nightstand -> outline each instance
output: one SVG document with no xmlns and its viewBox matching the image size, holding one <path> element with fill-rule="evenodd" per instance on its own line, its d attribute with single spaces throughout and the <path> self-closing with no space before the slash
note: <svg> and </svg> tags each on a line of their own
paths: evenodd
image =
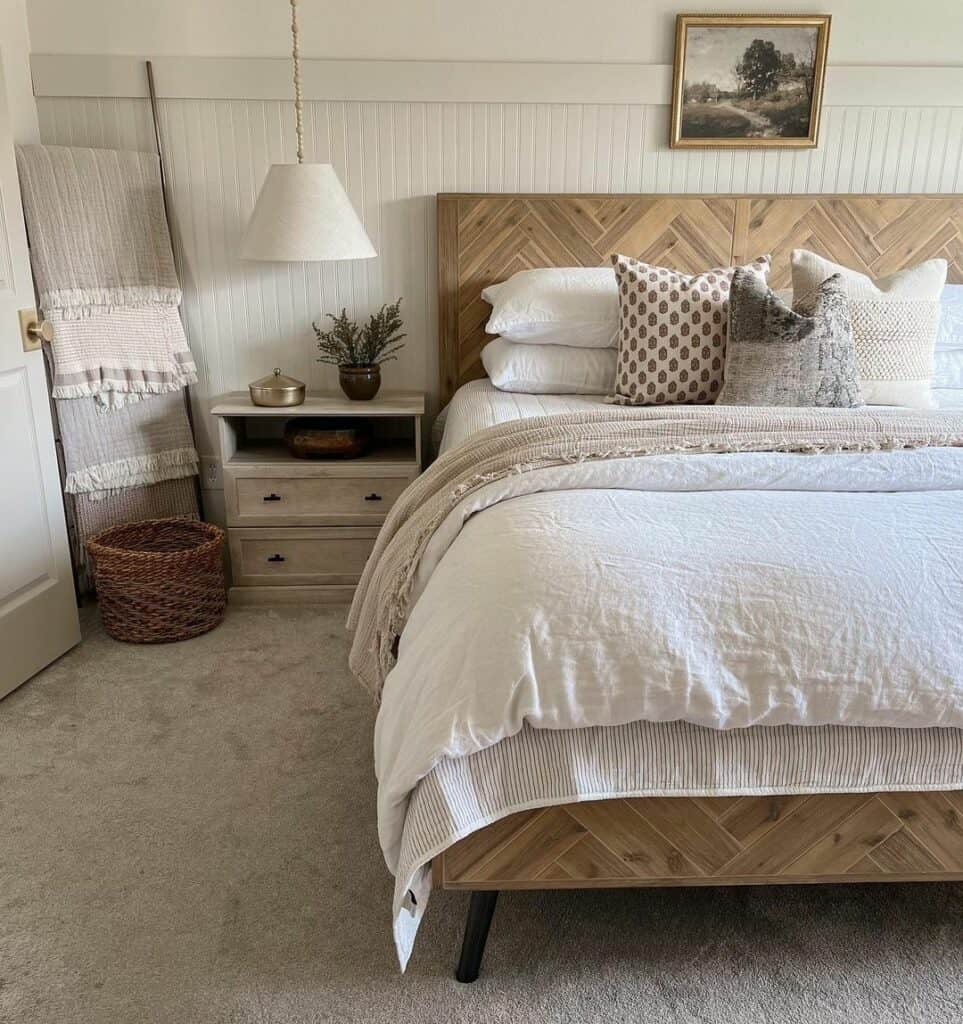
<svg viewBox="0 0 963 1024">
<path fill-rule="evenodd" d="M 247 392 L 230 393 L 215 400 L 210 412 L 218 419 L 227 526 L 233 582 L 230 594 L 233 601 L 349 601 L 388 509 L 421 470 L 421 420 L 424 413 L 424 395 L 418 392 L 382 391 L 372 401 L 352 402 L 338 392 L 310 392 L 300 407 L 272 408 L 254 406 Z M 283 429 L 288 420 L 306 417 L 336 417 L 370 421 L 374 440 L 367 454 L 354 459 L 305 459 L 292 456 L 283 443 Z"/>
</svg>

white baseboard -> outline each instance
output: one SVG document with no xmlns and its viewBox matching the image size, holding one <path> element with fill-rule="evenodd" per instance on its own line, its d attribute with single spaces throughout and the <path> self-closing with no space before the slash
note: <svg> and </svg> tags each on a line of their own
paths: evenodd
<svg viewBox="0 0 963 1024">
<path fill-rule="evenodd" d="M 354 595 L 355 586 L 257 586 L 253 587 L 230 587 L 228 593 L 229 603 L 233 605 L 299 604 L 324 604 L 349 605 Z"/>
</svg>

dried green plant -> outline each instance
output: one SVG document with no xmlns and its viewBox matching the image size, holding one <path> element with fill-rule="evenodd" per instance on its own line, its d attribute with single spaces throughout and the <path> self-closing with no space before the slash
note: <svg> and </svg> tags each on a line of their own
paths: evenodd
<svg viewBox="0 0 963 1024">
<path fill-rule="evenodd" d="M 331 330 L 323 331 L 318 323 L 313 324 L 321 354 L 318 361 L 339 366 L 354 367 L 371 366 L 396 359 L 406 334 L 401 332 L 404 324 L 400 314 L 401 297 L 395 303 L 383 305 L 378 313 L 371 314 L 367 323 L 362 326 L 348 316 L 344 308 L 340 315 L 326 314 L 332 322 Z"/>
</svg>

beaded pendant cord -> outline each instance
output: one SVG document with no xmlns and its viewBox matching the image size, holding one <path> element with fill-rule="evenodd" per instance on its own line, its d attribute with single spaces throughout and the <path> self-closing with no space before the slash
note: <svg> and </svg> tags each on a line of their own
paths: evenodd
<svg viewBox="0 0 963 1024">
<path fill-rule="evenodd" d="M 297 162 L 300 164 L 304 162 L 303 139 L 303 103 L 300 62 L 299 35 L 299 29 L 297 17 L 298 0 L 290 0 L 292 18 L 291 22 L 292 40 L 293 76 L 295 91 L 295 111 L 297 146 Z"/>
</svg>

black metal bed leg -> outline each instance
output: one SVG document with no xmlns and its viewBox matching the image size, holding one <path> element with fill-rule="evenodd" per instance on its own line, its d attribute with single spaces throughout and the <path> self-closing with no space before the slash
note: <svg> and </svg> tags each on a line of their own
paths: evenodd
<svg viewBox="0 0 963 1024">
<path fill-rule="evenodd" d="M 492 891 L 472 891 L 471 898 L 459 962 L 455 974 L 456 980 L 463 983 L 474 982 L 478 977 L 486 942 L 498 895 L 498 890 Z"/>
</svg>

